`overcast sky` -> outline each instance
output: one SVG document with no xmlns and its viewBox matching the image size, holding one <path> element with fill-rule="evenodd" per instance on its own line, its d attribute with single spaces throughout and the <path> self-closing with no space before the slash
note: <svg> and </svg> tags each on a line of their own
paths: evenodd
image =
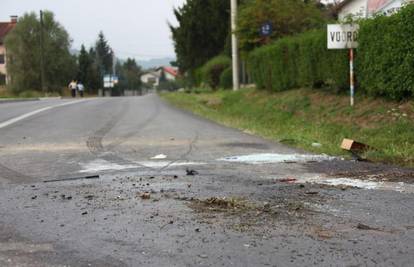
<svg viewBox="0 0 414 267">
<path fill-rule="evenodd" d="M 182 6 L 186 0 L 0 0 L 0 21 L 9 21 L 11 15 L 16 15 L 20 16 L 27 12 L 43 10 L 50 10 L 55 14 L 56 18 L 66 29 L 73 40 L 73 48 L 79 49 L 82 43 L 88 47 L 94 44 L 99 31 L 103 31 L 111 46 L 119 58 L 133 57 L 140 59 L 156 58 L 174 56 L 174 52 L 167 21 L 175 23 L 173 12 L 173 7 Z"/>
</svg>

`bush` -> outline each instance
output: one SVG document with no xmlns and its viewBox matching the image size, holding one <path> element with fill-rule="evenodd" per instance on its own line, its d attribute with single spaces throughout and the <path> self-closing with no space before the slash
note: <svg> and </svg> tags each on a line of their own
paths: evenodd
<svg viewBox="0 0 414 267">
<path fill-rule="evenodd" d="M 220 83 L 220 78 L 223 71 L 228 68 L 231 64 L 231 60 L 230 58 L 226 56 L 221 55 L 213 58 L 204 65 L 201 70 L 202 82 L 206 83 L 207 85 L 213 89 L 217 89 Z"/>
<path fill-rule="evenodd" d="M 389 98 L 399 100 L 408 97 L 414 96 L 414 5 L 409 5 L 391 17 L 379 16 L 373 19 L 363 21 L 360 28 L 357 64 L 360 85 L 368 94 L 376 96 L 385 96 Z"/>
<path fill-rule="evenodd" d="M 230 68 L 225 69 L 222 73 L 220 77 L 220 87 L 224 89 L 228 89 L 232 88 L 233 84 L 232 68 L 228 67 Z"/>
<path fill-rule="evenodd" d="M 277 91 L 281 91 L 301 87 L 319 87 L 322 85 L 333 85 L 339 89 L 347 88 L 348 84 L 348 59 L 346 51 L 338 50 L 328 50 L 326 46 L 326 30 L 318 30 L 309 32 L 293 37 L 282 38 L 271 45 L 256 49 L 248 57 L 248 69 L 253 79 L 259 88 Z"/>
</svg>

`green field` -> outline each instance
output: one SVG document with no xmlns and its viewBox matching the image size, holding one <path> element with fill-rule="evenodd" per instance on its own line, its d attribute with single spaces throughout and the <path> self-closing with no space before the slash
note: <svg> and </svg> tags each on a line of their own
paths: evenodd
<svg viewBox="0 0 414 267">
<path fill-rule="evenodd" d="M 373 149 L 366 152 L 363 156 L 370 160 L 377 162 L 384 162 L 407 166 L 414 167 L 414 101 L 394 102 L 366 97 L 357 97 L 355 108 L 349 107 L 349 97 L 310 89 L 300 89 L 277 93 L 272 93 L 250 89 L 243 89 L 237 92 L 227 91 L 215 91 L 199 90 L 192 93 L 165 93 L 160 96 L 174 105 L 227 126 L 235 128 L 295 147 L 299 147 L 312 152 L 348 156 L 347 152 L 341 150 L 340 145 L 343 138 L 350 138 L 370 145 Z M 313 146 L 318 142 L 322 146 Z"/>
</svg>

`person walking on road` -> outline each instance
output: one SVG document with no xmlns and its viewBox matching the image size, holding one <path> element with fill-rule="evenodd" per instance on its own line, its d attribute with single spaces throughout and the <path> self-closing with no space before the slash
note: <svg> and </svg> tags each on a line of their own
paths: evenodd
<svg viewBox="0 0 414 267">
<path fill-rule="evenodd" d="M 80 82 L 78 82 L 77 87 L 80 97 L 84 97 L 84 85 Z"/>
<path fill-rule="evenodd" d="M 77 83 L 75 80 L 72 80 L 69 85 L 70 86 L 68 86 L 71 91 L 71 95 L 73 99 L 74 98 L 76 97 Z"/>
</svg>

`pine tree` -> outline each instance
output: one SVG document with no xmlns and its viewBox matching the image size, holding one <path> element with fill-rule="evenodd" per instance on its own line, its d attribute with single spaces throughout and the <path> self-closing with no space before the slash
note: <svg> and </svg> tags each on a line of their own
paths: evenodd
<svg viewBox="0 0 414 267">
<path fill-rule="evenodd" d="M 177 27 L 170 25 L 170 27 L 177 57 L 177 64 L 182 72 L 192 71 L 203 64 L 211 58 L 223 52 L 228 34 L 230 30 L 230 1 L 216 0 L 188 0 L 183 7 L 174 10 L 175 16 L 179 24 Z"/>
<path fill-rule="evenodd" d="M 96 63 L 98 67 L 100 74 L 102 78 L 105 74 L 112 74 L 113 62 L 113 53 L 102 31 L 101 31 L 98 36 L 98 40 L 97 40 L 95 45 L 96 57 Z"/>
</svg>

